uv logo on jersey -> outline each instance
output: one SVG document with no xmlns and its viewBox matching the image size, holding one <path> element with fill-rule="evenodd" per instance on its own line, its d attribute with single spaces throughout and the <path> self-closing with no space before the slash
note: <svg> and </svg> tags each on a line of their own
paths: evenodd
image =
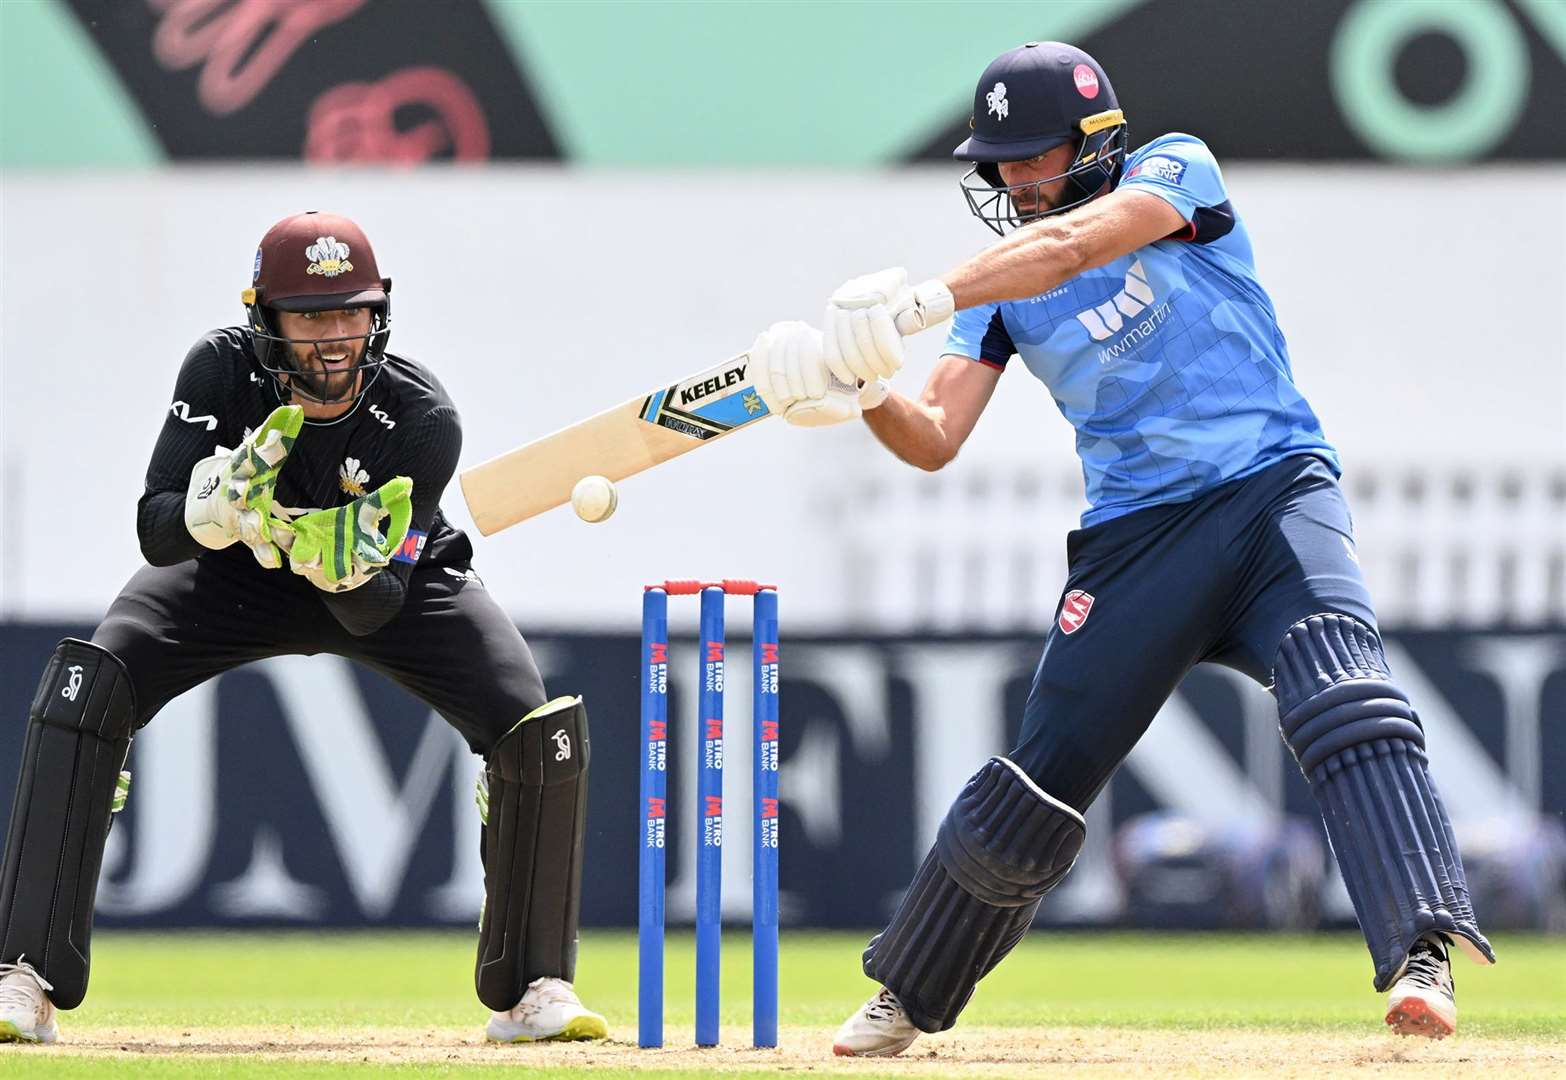
<svg viewBox="0 0 1566 1080">
<path fill-rule="evenodd" d="M 1104 341 L 1120 331 L 1126 318 L 1133 318 L 1141 314 L 1156 299 L 1139 258 L 1131 266 L 1125 275 L 1123 288 L 1108 301 L 1075 315 L 1094 341 Z"/>
</svg>

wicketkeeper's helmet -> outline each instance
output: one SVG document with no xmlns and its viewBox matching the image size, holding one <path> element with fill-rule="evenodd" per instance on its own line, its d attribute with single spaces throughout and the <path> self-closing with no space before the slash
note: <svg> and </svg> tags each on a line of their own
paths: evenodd
<svg viewBox="0 0 1566 1080">
<path fill-rule="evenodd" d="M 342 215 L 309 211 L 280 220 L 267 231 L 257 250 L 251 286 L 241 292 L 249 327 L 253 331 L 258 364 L 273 377 L 296 374 L 290 346 L 296 344 L 324 345 L 342 341 L 364 341 L 362 360 L 347 371 L 371 373 L 358 389 L 361 394 L 380 373 L 389 336 L 389 295 L 392 280 L 381 277 L 369 240 L 357 224 Z M 365 307 L 372 309 L 371 327 L 367 335 L 311 342 L 281 336 L 275 312 L 303 312 Z M 283 385 L 289 392 L 315 398 L 296 378 Z"/>
</svg>

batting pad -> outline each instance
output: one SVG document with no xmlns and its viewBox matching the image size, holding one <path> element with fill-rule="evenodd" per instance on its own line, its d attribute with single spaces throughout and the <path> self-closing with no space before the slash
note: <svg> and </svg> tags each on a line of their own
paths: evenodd
<svg viewBox="0 0 1566 1080">
<path fill-rule="evenodd" d="M 90 968 L 90 937 L 101 861 L 135 722 L 134 694 L 128 674 L 118 657 L 90 642 L 67 638 L 58 645 L 47 666 L 32 703 L 0 881 L 0 962 L 15 962 L 22 954 L 53 987 L 49 997 L 59 1009 L 74 1009 L 85 998 Z"/>
<path fill-rule="evenodd" d="M 871 941 L 863 956 L 864 973 L 894 992 L 916 1026 L 928 1033 L 952 1028 L 980 979 L 997 965 L 1025 935 L 1042 897 L 1067 874 L 1085 840 L 1085 823 L 1077 811 L 1045 794 L 1014 762 L 997 756 L 986 763 L 968 782 L 942 822 L 935 843 L 885 931 Z"/>
<path fill-rule="evenodd" d="M 1379 639 L 1372 629 L 1347 616 L 1324 613 L 1291 626 L 1279 648 L 1274 675 L 1282 732 L 1309 783 L 1323 816 L 1329 839 L 1375 965 L 1375 989 L 1387 991 L 1402 972 L 1410 949 L 1421 934 L 1440 931 L 1481 963 L 1494 963 L 1494 951 L 1478 929 L 1451 825 L 1428 770 L 1423 730 L 1405 694 L 1391 681 Z"/>
<path fill-rule="evenodd" d="M 573 981 L 576 961 L 589 753 L 587 714 L 579 697 L 561 697 L 533 711 L 502 737 L 487 757 L 488 801 L 483 840 L 486 897 L 476 965 L 476 987 L 480 1001 L 495 1011 L 514 1008 L 530 982 L 545 976 Z"/>
</svg>

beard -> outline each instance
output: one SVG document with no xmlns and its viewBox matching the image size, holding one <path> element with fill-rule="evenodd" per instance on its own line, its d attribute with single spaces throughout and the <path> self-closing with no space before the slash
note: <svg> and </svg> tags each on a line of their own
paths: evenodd
<svg viewBox="0 0 1566 1080">
<path fill-rule="evenodd" d="M 322 404 L 337 404 L 351 399 L 354 395 L 364 351 L 363 344 L 351 345 L 348 366 L 335 370 L 328 369 L 312 347 L 302 357 L 296 350 L 292 358 L 294 371 L 289 374 L 290 385 L 302 394 Z"/>
</svg>

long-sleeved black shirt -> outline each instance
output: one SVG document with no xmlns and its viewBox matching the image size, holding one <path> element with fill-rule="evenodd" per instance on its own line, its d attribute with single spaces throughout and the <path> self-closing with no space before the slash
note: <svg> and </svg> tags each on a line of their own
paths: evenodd
<svg viewBox="0 0 1566 1080">
<path fill-rule="evenodd" d="M 413 511 L 409 539 L 392 562 L 365 585 L 345 593 L 316 592 L 339 622 L 355 636 L 373 633 L 393 617 L 404 602 L 406 581 L 416 567 L 466 566 L 472 550 L 466 536 L 446 522 L 438 502 L 455 469 L 461 446 L 460 419 L 444 388 L 422 365 L 389 352 L 381 372 L 347 413 L 331 421 L 307 421 L 279 475 L 274 502 L 288 507 L 307 510 L 331 508 L 367 494 L 399 474 L 413 479 Z M 145 492 L 138 506 L 137 529 L 143 555 L 151 565 L 170 565 L 193 558 L 243 558 L 256 574 L 291 572 L 263 569 L 243 544 L 212 552 L 193 540 L 184 523 L 184 504 L 193 466 L 221 446 L 234 448 L 284 400 L 282 388 L 257 365 L 251 332 L 240 326 L 207 333 L 189 352 L 177 378 L 172 404 L 148 467 Z"/>
</svg>

